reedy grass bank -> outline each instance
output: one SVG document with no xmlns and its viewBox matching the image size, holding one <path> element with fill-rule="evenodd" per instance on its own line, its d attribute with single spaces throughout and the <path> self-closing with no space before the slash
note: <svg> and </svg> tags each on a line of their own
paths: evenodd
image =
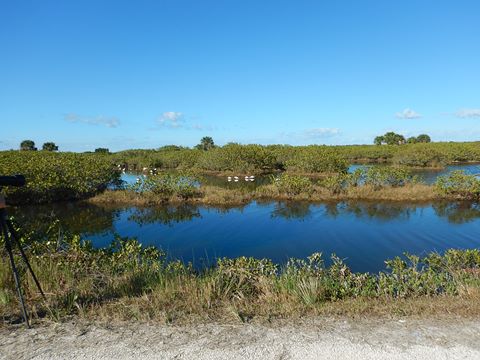
<svg viewBox="0 0 480 360">
<path fill-rule="evenodd" d="M 466 174 L 460 171 L 455 171 L 448 175 L 439 178 L 435 185 L 431 186 L 420 183 L 417 178 L 404 168 L 395 168 L 374 167 L 367 169 L 357 169 L 353 173 L 328 175 L 314 179 L 305 176 L 291 175 L 287 173 L 271 176 L 271 184 L 263 185 L 253 188 L 241 188 L 227 189 L 216 186 L 203 185 L 197 188 L 198 180 L 188 175 L 158 174 L 128 187 L 124 190 L 107 191 L 89 200 L 94 203 L 116 203 L 121 204 L 144 205 L 166 203 L 180 203 L 184 202 L 208 205 L 235 205 L 244 204 L 254 200 L 293 200 L 319 202 L 324 201 L 337 201 L 360 200 L 425 202 L 440 200 L 480 200 L 480 180 L 474 176 Z"/>
<path fill-rule="evenodd" d="M 90 320 L 110 321 L 115 320 L 154 320 L 168 323 L 198 321 L 266 321 L 276 318 L 292 318 L 310 315 L 411 315 L 452 314 L 473 317 L 480 314 L 480 250 L 449 250 L 443 255 L 433 253 L 421 258 L 411 255 L 386 261 L 386 271 L 377 274 L 353 273 L 343 261 L 333 254 L 330 266 L 326 267 L 321 254 L 314 254 L 305 260 L 291 259 L 285 266 L 279 267 L 268 260 L 251 258 L 219 259 L 213 267 L 198 271 L 180 262 L 167 261 L 164 253 L 152 247 L 144 248 L 136 240 L 117 238 L 110 248 L 95 249 L 88 243 L 81 242 L 79 236 L 64 236 L 60 243 L 52 231 L 41 242 L 23 238 L 33 266 L 47 295 L 46 303 L 41 299 L 32 281 L 26 277 L 24 268 L 20 268 L 24 281 L 27 301 L 34 317 L 60 321 L 74 317 Z M 7 325 L 20 317 L 14 284 L 6 257 L 3 252 L 0 264 L 0 316 Z"/>
<path fill-rule="evenodd" d="M 141 206 L 156 205 L 168 203 L 173 204 L 186 203 L 204 205 L 241 205 L 257 200 L 267 201 L 274 200 L 306 201 L 313 202 L 360 200 L 383 201 L 414 202 L 422 203 L 445 199 L 455 199 L 446 195 L 441 195 L 436 192 L 434 187 L 422 184 L 415 184 L 397 188 L 388 188 L 376 189 L 372 186 L 365 186 L 349 189 L 344 192 L 333 194 L 321 186 L 313 186 L 312 191 L 293 194 L 279 191 L 274 185 L 263 185 L 254 190 L 242 189 L 227 189 L 215 186 L 202 186 L 194 196 L 189 198 L 173 195 L 167 197 L 148 193 L 138 193 L 128 190 L 106 191 L 85 201 L 98 204 L 106 203 Z"/>
</svg>

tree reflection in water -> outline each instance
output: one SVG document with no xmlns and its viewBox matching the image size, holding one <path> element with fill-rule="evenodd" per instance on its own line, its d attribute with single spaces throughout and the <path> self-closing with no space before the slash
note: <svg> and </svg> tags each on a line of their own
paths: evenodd
<svg viewBox="0 0 480 360">
<path fill-rule="evenodd" d="M 157 223 L 171 226 L 173 224 L 192 220 L 195 218 L 202 218 L 198 206 L 186 204 L 188 205 L 173 206 L 169 205 L 154 207 L 149 207 L 135 208 L 128 219 L 135 222 L 140 225 L 143 225 Z"/>
<path fill-rule="evenodd" d="M 442 202 L 433 204 L 433 207 L 437 215 L 437 216 L 445 218 L 451 223 L 456 224 L 462 224 L 474 221 L 480 217 L 480 204 L 471 202 Z"/>
<path fill-rule="evenodd" d="M 105 206 L 100 206 L 79 202 L 64 202 L 52 204 L 16 207 L 11 209 L 10 213 L 14 216 L 15 220 L 21 227 L 23 232 L 30 232 L 38 234 L 43 234 L 49 229 L 53 222 L 58 221 L 61 229 L 69 231 L 72 233 L 88 235 L 106 234 L 114 231 L 114 222 L 120 215 L 124 208 Z"/>
<path fill-rule="evenodd" d="M 311 216 L 311 210 L 310 208 L 311 204 L 307 202 L 278 202 L 274 204 L 274 208 L 271 214 L 271 218 L 283 218 L 288 220 L 293 219 L 297 219 L 303 220 Z"/>
</svg>

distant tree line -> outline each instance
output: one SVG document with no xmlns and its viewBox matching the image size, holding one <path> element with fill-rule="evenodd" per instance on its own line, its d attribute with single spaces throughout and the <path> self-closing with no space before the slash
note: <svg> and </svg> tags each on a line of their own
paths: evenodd
<svg viewBox="0 0 480 360">
<path fill-rule="evenodd" d="M 21 142 L 20 146 L 20 150 L 25 151 L 37 151 L 37 147 L 35 146 L 35 142 L 31 140 L 25 140 Z M 58 146 L 53 142 L 45 142 L 42 146 L 42 150 L 45 151 L 58 151 Z"/>
<path fill-rule="evenodd" d="M 216 147 L 213 138 L 208 136 L 206 136 L 201 139 L 199 144 L 195 146 L 195 149 L 207 151 Z M 36 151 L 38 150 L 33 140 L 23 140 L 20 144 L 20 151 Z M 45 142 L 42 147 L 42 151 L 58 151 L 58 146 L 53 142 Z M 184 150 L 185 148 L 181 146 L 171 145 L 167 145 L 158 149 L 164 151 Z M 110 153 L 109 149 L 101 147 L 94 150 L 95 153 L 108 154 Z"/>
<path fill-rule="evenodd" d="M 384 145 L 382 144 L 391 145 L 402 145 L 406 143 L 427 143 L 431 142 L 430 136 L 426 134 L 422 134 L 416 137 L 409 137 L 407 140 L 403 135 L 392 132 L 388 132 L 383 135 L 375 137 L 374 142 L 375 145 Z"/>
</svg>

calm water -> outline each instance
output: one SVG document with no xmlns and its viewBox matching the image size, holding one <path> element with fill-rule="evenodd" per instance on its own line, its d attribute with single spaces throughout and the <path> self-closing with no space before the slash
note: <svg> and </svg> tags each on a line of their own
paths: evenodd
<svg viewBox="0 0 480 360">
<path fill-rule="evenodd" d="M 44 206 L 24 207 L 15 210 L 18 221 L 40 230 L 53 218 L 59 218 L 65 229 L 82 233 L 83 238 L 92 240 L 96 246 L 104 246 L 110 243 L 115 233 L 122 236 L 137 237 L 144 245 L 155 245 L 167 251 L 170 257 L 193 262 L 197 267 L 218 257 L 253 256 L 259 258 L 269 258 L 278 263 L 283 263 L 290 257 L 304 258 L 315 252 L 322 252 L 326 255 L 333 253 L 345 259 L 354 271 L 377 271 L 383 268 L 383 261 L 407 251 L 419 255 L 432 251 L 443 251 L 449 248 L 480 248 L 480 205 L 468 203 L 440 203 L 428 205 L 415 205 L 388 203 L 347 203 L 311 204 L 296 202 L 278 202 L 258 203 L 254 202 L 246 206 L 233 208 L 211 208 L 192 206 L 165 206 L 144 208 L 104 206 L 68 203 Z"/>
</svg>

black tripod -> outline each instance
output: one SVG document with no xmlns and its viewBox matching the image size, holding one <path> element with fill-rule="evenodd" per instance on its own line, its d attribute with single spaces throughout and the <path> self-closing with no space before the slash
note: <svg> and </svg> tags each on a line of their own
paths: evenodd
<svg viewBox="0 0 480 360">
<path fill-rule="evenodd" d="M 44 293 L 23 249 L 17 235 L 12 223 L 8 218 L 6 209 L 4 204 L 4 200 L 0 199 L 0 227 L 5 239 L 5 245 L 9 258 L 18 294 L 24 321 L 27 327 L 30 328 L 28 314 L 26 308 L 20 279 L 13 254 L 13 246 L 17 245 L 22 258 L 26 265 L 39 291 L 44 299 L 46 300 Z"/>
</svg>

